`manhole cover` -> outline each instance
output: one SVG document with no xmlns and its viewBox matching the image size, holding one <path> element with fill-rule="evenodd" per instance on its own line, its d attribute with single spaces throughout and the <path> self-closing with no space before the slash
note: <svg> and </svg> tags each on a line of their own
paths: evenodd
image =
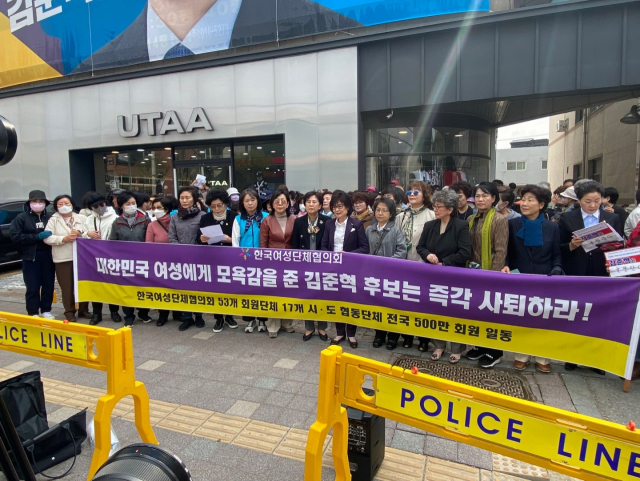
<svg viewBox="0 0 640 481">
<path fill-rule="evenodd" d="M 447 363 L 430 361 L 422 358 L 402 357 L 396 360 L 394 365 L 409 370 L 415 365 L 420 372 L 475 387 L 526 400 L 534 400 L 526 380 L 519 374 L 498 369 L 483 369 L 478 367 L 461 364 L 454 365 Z"/>
</svg>

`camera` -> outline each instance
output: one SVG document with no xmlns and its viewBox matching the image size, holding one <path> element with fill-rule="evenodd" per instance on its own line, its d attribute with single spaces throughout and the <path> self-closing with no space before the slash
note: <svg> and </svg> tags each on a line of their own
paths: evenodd
<svg viewBox="0 0 640 481">
<path fill-rule="evenodd" d="M 18 143 L 16 131 L 12 123 L 0 115 L 0 166 L 3 166 L 9 163 L 13 158 L 16 152 Z"/>
</svg>

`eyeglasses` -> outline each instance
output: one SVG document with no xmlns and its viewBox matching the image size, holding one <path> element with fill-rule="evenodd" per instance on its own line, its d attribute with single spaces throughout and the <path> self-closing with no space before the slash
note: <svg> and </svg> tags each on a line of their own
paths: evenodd
<svg viewBox="0 0 640 481">
<path fill-rule="evenodd" d="M 433 206 L 433 210 L 446 209 L 447 207 L 443 205 L 435 204 Z"/>
<path fill-rule="evenodd" d="M 279 204 L 278 205 L 282 204 L 286 204 L 289 202 L 285 199 L 276 199 L 272 202 L 275 204 Z"/>
<path fill-rule="evenodd" d="M 405 193 L 409 196 L 413 195 L 414 196 L 418 196 L 420 193 L 420 191 L 418 190 L 409 190 Z"/>
<path fill-rule="evenodd" d="M 339 209 L 343 209 L 345 206 L 342 204 L 335 204 L 333 207 L 334 210 Z"/>
</svg>

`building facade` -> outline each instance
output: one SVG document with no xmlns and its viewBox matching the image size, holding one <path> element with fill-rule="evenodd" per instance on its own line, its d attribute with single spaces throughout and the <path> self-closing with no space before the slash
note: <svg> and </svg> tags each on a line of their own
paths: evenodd
<svg viewBox="0 0 640 481">
<path fill-rule="evenodd" d="M 549 181 L 554 188 L 562 184 L 563 180 L 569 178 L 577 179 L 590 178 L 599 181 L 606 187 L 615 187 L 620 193 L 619 205 L 635 203 L 635 193 L 638 188 L 638 154 L 640 150 L 639 129 L 637 125 L 624 125 L 619 120 L 630 111 L 630 107 L 638 103 L 637 99 L 633 99 L 592 107 L 550 117 L 549 150 Z"/>
<path fill-rule="evenodd" d="M 548 176 L 548 139 L 542 139 L 539 140 L 512 141 L 510 149 L 496 149 L 496 161 L 495 178 L 502 180 L 505 184 L 514 183 L 518 185 L 535 184 L 542 181 L 546 181 Z"/>
</svg>

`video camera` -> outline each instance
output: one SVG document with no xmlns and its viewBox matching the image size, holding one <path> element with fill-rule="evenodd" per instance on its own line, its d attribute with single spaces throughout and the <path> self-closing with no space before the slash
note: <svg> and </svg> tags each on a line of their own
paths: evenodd
<svg viewBox="0 0 640 481">
<path fill-rule="evenodd" d="M 0 115 L 0 166 L 3 166 L 9 163 L 13 158 L 16 152 L 18 143 L 17 134 L 15 128 L 12 123 Z"/>
</svg>

